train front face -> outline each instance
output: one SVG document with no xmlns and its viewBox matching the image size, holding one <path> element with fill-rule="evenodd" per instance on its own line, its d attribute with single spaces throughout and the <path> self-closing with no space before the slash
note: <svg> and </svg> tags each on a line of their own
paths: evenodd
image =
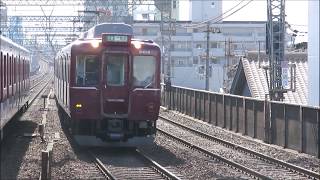
<svg viewBox="0 0 320 180">
<path fill-rule="evenodd" d="M 88 48 L 84 51 L 78 51 L 72 65 L 71 73 L 75 75 L 74 79 L 75 87 L 70 89 L 71 116 L 73 123 L 73 133 L 80 138 L 94 136 L 106 141 L 125 141 L 134 137 L 143 137 L 154 134 L 156 129 L 156 121 L 159 113 L 160 101 L 160 49 L 155 43 L 146 41 L 131 40 L 131 35 L 107 34 L 102 34 L 102 40 L 97 40 L 91 41 L 92 48 Z"/>
</svg>

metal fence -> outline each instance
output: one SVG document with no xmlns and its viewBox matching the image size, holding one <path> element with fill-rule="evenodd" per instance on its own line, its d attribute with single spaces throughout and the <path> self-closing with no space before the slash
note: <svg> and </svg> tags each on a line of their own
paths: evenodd
<svg viewBox="0 0 320 180">
<path fill-rule="evenodd" d="M 165 87 L 163 84 L 162 89 L 161 104 L 169 109 L 178 111 L 185 114 L 217 126 L 255 138 L 262 140 L 267 143 L 275 144 L 287 148 L 292 149 L 315 156 L 320 157 L 320 107 L 311 107 L 272 101 L 265 101 L 248 97 L 217 93 L 193 89 L 175 86 Z"/>
</svg>

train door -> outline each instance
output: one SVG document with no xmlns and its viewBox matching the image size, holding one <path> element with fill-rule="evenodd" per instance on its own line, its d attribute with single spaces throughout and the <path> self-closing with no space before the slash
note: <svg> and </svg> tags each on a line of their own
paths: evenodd
<svg viewBox="0 0 320 180">
<path fill-rule="evenodd" d="M 100 82 L 99 77 L 100 72 L 99 68 L 101 65 L 98 56 L 94 55 L 79 55 L 72 59 L 71 62 L 72 69 L 75 68 L 75 76 L 71 75 L 72 79 L 74 82 L 74 86 L 70 88 L 70 102 L 71 116 L 75 119 L 84 119 L 88 120 L 98 119 L 100 116 L 100 110 L 99 106 L 100 102 L 99 100 L 100 96 L 99 86 Z M 72 62 L 75 62 L 74 65 Z"/>
<path fill-rule="evenodd" d="M 111 53 L 107 53 L 109 54 L 104 54 L 103 59 L 103 79 L 102 96 L 101 100 L 102 110 L 104 117 L 121 117 L 125 116 L 128 112 L 128 80 L 129 54 Z"/>
</svg>

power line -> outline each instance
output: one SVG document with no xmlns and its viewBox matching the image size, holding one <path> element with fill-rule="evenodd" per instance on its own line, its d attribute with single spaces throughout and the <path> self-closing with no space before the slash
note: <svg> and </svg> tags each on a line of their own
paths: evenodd
<svg viewBox="0 0 320 180">
<path fill-rule="evenodd" d="M 225 17 L 222 18 L 212 23 L 220 22 L 218 21 L 220 21 L 228 17 L 229 17 L 242 9 L 252 2 L 254 1 L 252 0 L 249 1 L 238 9 L 233 12 Z"/>
<path fill-rule="evenodd" d="M 243 2 L 246 0 L 243 0 L 241 1 L 237 4 L 231 8 L 219 15 L 210 19 L 203 21 L 195 25 L 192 25 L 195 26 L 199 26 L 197 25 L 205 24 L 209 22 L 219 18 L 223 16 L 225 14 L 229 12 L 238 6 Z M 188 28 L 192 28 L 193 27 L 191 26 L 188 26 Z"/>
<path fill-rule="evenodd" d="M 206 26 L 207 23 L 209 22 L 213 24 L 219 22 L 228 17 L 229 17 L 242 9 L 252 2 L 253 0 L 248 1 L 248 2 L 230 14 L 224 17 L 222 16 L 224 15 L 232 10 L 241 4 L 243 4 L 241 3 L 247 0 L 243 0 L 241 1 L 237 4 L 223 13 L 218 16 L 212 18 L 207 20 L 205 20 L 196 24 L 188 26 L 178 24 L 177 26 L 181 27 L 182 28 L 198 28 Z M 213 21 L 215 22 L 210 22 Z M 216 20 L 217 19 L 219 20 Z"/>
</svg>

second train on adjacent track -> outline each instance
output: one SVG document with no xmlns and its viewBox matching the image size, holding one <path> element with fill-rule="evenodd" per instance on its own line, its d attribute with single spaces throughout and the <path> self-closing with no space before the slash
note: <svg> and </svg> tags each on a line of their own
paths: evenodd
<svg viewBox="0 0 320 180">
<path fill-rule="evenodd" d="M 19 45 L 15 43 L 10 39 L 0 35 L 0 142 L 3 137 L 3 132 L 5 125 L 22 109 L 28 106 L 28 95 L 30 87 L 30 65 L 29 67 L 31 54 L 30 51 Z"/>
<path fill-rule="evenodd" d="M 95 26 L 85 33 L 79 39 L 62 49 L 57 55 L 55 59 L 55 94 L 60 107 L 68 114 L 71 130 L 77 142 L 86 145 L 90 145 L 94 142 L 124 141 L 131 140 L 137 137 L 144 137 L 155 134 L 156 128 L 156 121 L 158 117 L 160 104 L 160 80 L 161 52 L 159 46 L 151 40 L 141 40 L 133 39 L 133 30 L 130 25 L 122 24 L 113 24 L 103 23 Z"/>
</svg>

